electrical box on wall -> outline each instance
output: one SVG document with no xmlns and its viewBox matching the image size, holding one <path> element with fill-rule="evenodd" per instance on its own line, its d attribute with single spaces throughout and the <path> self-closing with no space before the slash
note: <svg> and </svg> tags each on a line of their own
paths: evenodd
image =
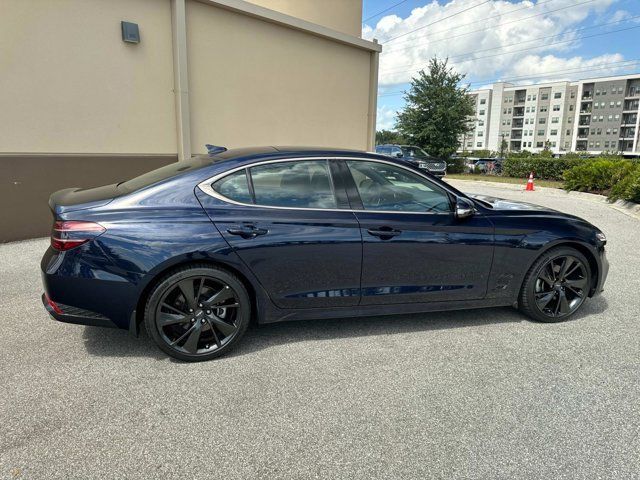
<svg viewBox="0 0 640 480">
<path fill-rule="evenodd" d="M 140 37 L 138 24 L 124 21 L 121 22 L 122 32 L 122 41 L 129 43 L 136 43 L 136 44 L 140 42 Z"/>
</svg>

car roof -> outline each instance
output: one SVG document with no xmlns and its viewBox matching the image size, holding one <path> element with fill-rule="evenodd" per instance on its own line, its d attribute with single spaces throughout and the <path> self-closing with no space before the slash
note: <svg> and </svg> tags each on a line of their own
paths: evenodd
<svg viewBox="0 0 640 480">
<path fill-rule="evenodd" d="M 236 148 L 210 155 L 205 154 L 200 156 L 202 158 L 207 158 L 216 163 L 223 160 L 230 161 L 237 161 L 250 162 L 252 160 L 262 160 L 271 158 L 308 157 L 325 156 L 329 157 L 350 156 L 367 157 L 387 160 L 387 157 L 371 152 L 367 152 L 360 150 L 340 148 L 319 147 L 309 146 L 265 146 L 261 147 Z"/>
</svg>

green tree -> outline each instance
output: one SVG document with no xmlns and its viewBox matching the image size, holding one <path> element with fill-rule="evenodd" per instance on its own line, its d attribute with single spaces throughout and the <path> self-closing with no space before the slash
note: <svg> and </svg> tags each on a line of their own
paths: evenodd
<svg viewBox="0 0 640 480">
<path fill-rule="evenodd" d="M 384 129 L 376 132 L 376 145 L 387 144 L 402 144 L 406 143 L 406 139 L 397 131 L 386 130 Z"/>
<path fill-rule="evenodd" d="M 469 117 L 475 115 L 475 110 L 472 99 L 468 95 L 469 91 L 468 87 L 461 87 L 460 83 L 466 76 L 456 72 L 448 66 L 448 60 L 441 61 L 434 57 L 429 63 L 428 72 L 421 70 L 416 77 L 412 79 L 410 91 L 405 94 L 406 106 L 398 115 L 397 126 L 398 131 L 412 143 L 422 147 L 431 155 L 446 158 L 457 150 L 459 143 L 459 139 L 468 129 Z"/>
</svg>

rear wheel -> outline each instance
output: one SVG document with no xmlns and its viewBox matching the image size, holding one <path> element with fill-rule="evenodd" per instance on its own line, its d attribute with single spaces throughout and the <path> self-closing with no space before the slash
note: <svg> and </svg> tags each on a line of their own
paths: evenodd
<svg viewBox="0 0 640 480">
<path fill-rule="evenodd" d="M 591 283 L 591 274 L 588 260 L 578 251 L 569 247 L 560 247 L 551 250 L 541 255 L 528 272 L 523 283 L 519 299 L 519 306 L 521 310 L 533 319 L 544 322 L 560 322 L 575 314 L 580 308 L 588 296 Z"/>
<path fill-rule="evenodd" d="M 248 325 L 251 312 L 251 302 L 245 287 L 236 276 L 227 271 L 209 266 L 203 265 L 182 268 L 170 274 L 160 281 L 150 294 L 145 310 L 145 325 L 153 339 L 164 352 L 178 359 L 188 361 L 201 361 L 211 359 L 226 353 L 240 340 Z"/>
</svg>

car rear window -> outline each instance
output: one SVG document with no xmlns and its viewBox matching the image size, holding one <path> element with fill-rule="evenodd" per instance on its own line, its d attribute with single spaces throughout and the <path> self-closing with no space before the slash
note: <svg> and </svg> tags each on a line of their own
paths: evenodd
<svg viewBox="0 0 640 480">
<path fill-rule="evenodd" d="M 124 193 L 129 193 L 168 179 L 172 177 L 210 165 L 215 161 L 220 160 L 213 157 L 195 157 L 188 160 L 175 162 L 148 172 L 129 180 L 122 182 L 118 185 L 118 190 Z"/>
</svg>

